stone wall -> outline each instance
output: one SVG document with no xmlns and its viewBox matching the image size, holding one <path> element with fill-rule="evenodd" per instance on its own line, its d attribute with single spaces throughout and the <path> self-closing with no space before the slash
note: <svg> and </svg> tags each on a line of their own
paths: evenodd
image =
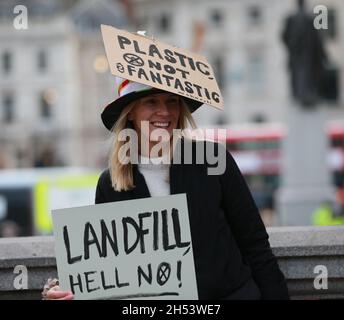
<svg viewBox="0 0 344 320">
<path fill-rule="evenodd" d="M 344 299 L 344 226 L 332 226 L 330 227 L 291 227 L 269 228 L 270 242 L 274 252 L 278 260 L 280 267 L 286 278 L 290 294 L 293 299 Z M 328 273 L 328 289 L 316 290 L 314 287 L 314 278 L 321 273 L 315 271 L 317 266 L 326 266 Z"/>
<path fill-rule="evenodd" d="M 344 299 L 344 226 L 334 226 L 332 227 L 291 227 L 269 228 L 270 243 L 277 258 L 282 271 L 286 277 L 290 294 L 292 299 Z M 50 277 L 57 277 L 53 237 L 28 237 L 26 238 L 14 238 L 0 239 L 0 299 L 40 299 L 40 293 L 45 282 Z M 315 290 L 314 285 L 314 280 L 317 275 L 315 268 L 320 265 L 325 266 L 328 272 L 328 289 Z M 26 266 L 28 271 L 28 290 L 15 290 L 21 283 L 16 283 L 15 278 L 19 279 L 18 275 L 22 274 L 21 265 Z"/>
</svg>

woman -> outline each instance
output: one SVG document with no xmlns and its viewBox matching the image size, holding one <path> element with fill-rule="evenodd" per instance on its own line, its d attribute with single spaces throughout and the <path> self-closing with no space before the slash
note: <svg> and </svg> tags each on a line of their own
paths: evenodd
<svg viewBox="0 0 344 320">
<path fill-rule="evenodd" d="M 197 142 L 182 138 L 177 142 L 184 146 L 188 144 L 189 148 L 176 148 L 172 138 L 175 129 L 185 129 L 188 125 L 196 127 L 191 115 L 202 103 L 126 80 L 117 78 L 119 98 L 106 107 L 102 114 L 102 121 L 108 129 L 113 131 L 115 137 L 113 147 L 109 159 L 109 169 L 103 172 L 99 179 L 96 192 L 96 203 L 111 202 L 182 193 L 186 193 L 187 197 L 199 299 L 288 299 L 288 293 L 284 277 L 270 248 L 267 233 L 251 194 L 233 158 L 226 150 L 224 154 L 226 167 L 223 173 L 216 175 L 209 175 L 208 170 L 210 166 L 204 157 L 202 162 L 194 158 L 196 148 L 199 143 L 210 144 L 210 142 Z M 119 141 L 122 129 L 131 128 L 138 134 L 138 163 L 128 162 L 127 158 L 133 159 L 134 150 L 122 147 L 128 141 Z M 47 286 L 44 294 L 47 299 L 73 299 L 73 294 L 62 291 L 53 283 Z M 152 141 L 151 136 L 157 129 L 166 133 L 167 137 Z M 180 162 L 174 163 L 176 149 L 181 150 Z M 154 164 L 159 160 L 171 158 L 171 164 Z M 216 152 L 220 155 L 222 146 L 213 143 Z M 169 148 L 154 150 L 159 143 Z M 192 161 L 186 162 L 186 158 L 190 159 L 188 152 L 192 155 Z"/>
</svg>

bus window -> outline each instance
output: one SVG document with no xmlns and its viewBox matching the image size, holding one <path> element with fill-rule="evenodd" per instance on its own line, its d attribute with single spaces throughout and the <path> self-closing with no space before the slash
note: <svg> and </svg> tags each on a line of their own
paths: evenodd
<svg viewBox="0 0 344 320">
<path fill-rule="evenodd" d="M 344 186 L 344 171 L 335 171 L 333 175 L 333 178 L 334 182 L 333 180 L 334 185 L 338 188 L 343 188 Z"/>
<path fill-rule="evenodd" d="M 331 146 L 334 147 L 344 148 L 344 137 L 338 137 L 331 139 Z"/>
<path fill-rule="evenodd" d="M 263 145 L 262 149 L 270 150 L 279 149 L 280 147 L 280 141 L 278 140 L 265 140 L 263 144 Z"/>
</svg>

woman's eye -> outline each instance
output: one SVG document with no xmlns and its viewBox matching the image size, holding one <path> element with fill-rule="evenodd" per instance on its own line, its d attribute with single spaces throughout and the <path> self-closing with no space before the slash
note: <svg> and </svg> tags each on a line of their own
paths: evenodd
<svg viewBox="0 0 344 320">
<path fill-rule="evenodd" d="M 144 101 L 145 104 L 152 105 L 156 103 L 155 99 L 149 99 Z"/>
<path fill-rule="evenodd" d="M 167 102 L 170 104 L 178 104 L 178 99 L 176 98 L 171 98 L 170 100 L 169 98 Z"/>
</svg>

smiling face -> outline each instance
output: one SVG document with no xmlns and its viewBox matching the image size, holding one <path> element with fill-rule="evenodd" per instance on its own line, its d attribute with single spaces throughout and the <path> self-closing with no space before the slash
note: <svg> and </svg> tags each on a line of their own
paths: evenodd
<svg viewBox="0 0 344 320">
<path fill-rule="evenodd" d="M 176 129 L 178 124 L 180 113 L 181 104 L 180 103 L 180 98 L 176 95 L 169 93 L 156 93 L 145 97 L 139 100 L 137 105 L 128 113 L 128 120 L 132 121 L 134 129 L 137 131 L 140 141 L 142 135 L 144 138 L 149 140 L 149 150 L 160 141 L 151 141 L 149 138 L 154 130 L 159 129 L 167 130 L 166 131 L 171 138 L 174 129 Z M 144 125 L 144 121 L 149 129 L 149 137 L 146 136 L 143 129 Z"/>
</svg>

